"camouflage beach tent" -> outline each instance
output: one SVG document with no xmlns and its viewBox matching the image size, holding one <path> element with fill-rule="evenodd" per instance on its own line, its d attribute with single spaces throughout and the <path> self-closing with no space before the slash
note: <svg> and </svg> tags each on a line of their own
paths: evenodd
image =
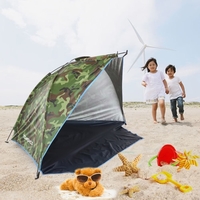
<svg viewBox="0 0 200 200">
<path fill-rule="evenodd" d="M 140 137 L 121 127 L 125 123 L 125 119 L 122 106 L 122 78 L 123 60 L 124 56 L 120 57 L 118 53 L 106 55 L 93 57 L 83 57 L 69 62 L 48 74 L 37 84 L 26 101 L 14 126 L 12 140 L 18 143 L 34 160 L 38 168 L 37 175 L 41 172 L 44 174 L 69 172 L 73 172 L 75 169 L 85 167 L 95 167 L 99 166 L 124 149 L 128 147 L 140 139 Z"/>
</svg>

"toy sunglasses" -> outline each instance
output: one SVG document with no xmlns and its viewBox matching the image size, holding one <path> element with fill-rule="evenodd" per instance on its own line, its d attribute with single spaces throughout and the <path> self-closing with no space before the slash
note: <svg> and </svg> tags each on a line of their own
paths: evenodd
<svg viewBox="0 0 200 200">
<path fill-rule="evenodd" d="M 92 176 L 83 175 L 79 175 L 77 176 L 77 180 L 82 183 L 86 182 L 88 179 L 89 178 L 93 179 L 91 180 L 95 182 L 100 180 L 101 176 L 101 174 L 99 173 L 95 173 L 97 174 L 93 174 Z"/>
</svg>

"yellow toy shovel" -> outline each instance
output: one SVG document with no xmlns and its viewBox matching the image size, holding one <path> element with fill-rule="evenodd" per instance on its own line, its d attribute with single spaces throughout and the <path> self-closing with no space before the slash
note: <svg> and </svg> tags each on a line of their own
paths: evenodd
<svg viewBox="0 0 200 200">
<path fill-rule="evenodd" d="M 185 193 L 191 191 L 192 189 L 192 187 L 188 185 L 182 185 L 174 180 L 172 179 L 172 175 L 169 173 L 165 171 L 163 171 L 159 173 L 152 176 L 151 178 L 157 182 L 161 184 L 167 184 L 165 183 L 170 182 L 174 184 L 180 191 Z M 162 176 L 162 179 L 159 179 L 159 175 L 163 175 L 163 173 L 166 177 L 164 180 Z"/>
</svg>

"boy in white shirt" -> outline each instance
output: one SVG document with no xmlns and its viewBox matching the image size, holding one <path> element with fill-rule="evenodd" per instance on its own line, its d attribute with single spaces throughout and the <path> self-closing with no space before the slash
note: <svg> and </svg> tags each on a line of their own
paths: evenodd
<svg viewBox="0 0 200 200">
<path fill-rule="evenodd" d="M 178 103 L 178 107 L 181 121 L 182 120 L 184 120 L 184 106 L 183 102 L 185 101 L 182 99 L 186 97 L 185 88 L 182 82 L 179 77 L 174 76 L 176 70 L 175 66 L 171 65 L 168 65 L 165 70 L 165 72 L 168 76 L 168 78 L 166 80 L 168 85 L 170 98 L 170 104 L 172 115 L 174 119 L 175 122 L 177 122 L 178 115 L 177 114 L 177 105 Z"/>
</svg>

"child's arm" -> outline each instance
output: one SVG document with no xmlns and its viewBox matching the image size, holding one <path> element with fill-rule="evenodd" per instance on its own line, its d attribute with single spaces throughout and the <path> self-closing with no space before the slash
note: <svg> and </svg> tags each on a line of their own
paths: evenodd
<svg viewBox="0 0 200 200">
<path fill-rule="evenodd" d="M 185 88 L 182 82 L 179 82 L 179 84 L 182 90 L 182 97 L 185 98 L 186 97 Z"/>
<path fill-rule="evenodd" d="M 169 92 L 168 86 L 166 80 L 164 78 L 163 82 L 165 89 L 166 94 L 170 93 Z"/>
<path fill-rule="evenodd" d="M 145 87 L 146 87 L 147 83 L 144 81 L 143 80 L 141 84 Z"/>
</svg>

